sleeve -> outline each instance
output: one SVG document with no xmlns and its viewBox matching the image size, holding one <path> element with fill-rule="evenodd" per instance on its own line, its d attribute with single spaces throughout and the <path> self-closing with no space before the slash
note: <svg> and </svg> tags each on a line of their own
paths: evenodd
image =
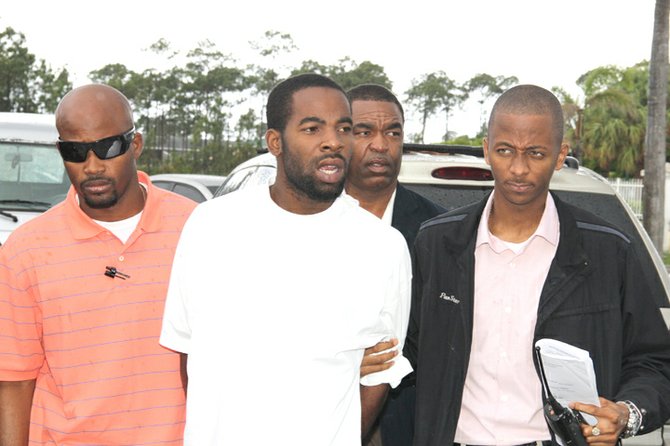
<svg viewBox="0 0 670 446">
<path fill-rule="evenodd" d="M 393 258 L 397 259 L 391 278 L 386 284 L 385 303 L 381 315 L 382 321 L 389 333 L 398 339 L 397 351 L 402 352 L 407 331 L 410 307 L 410 285 L 412 277 L 410 259 L 406 243 L 400 233 L 396 233 L 396 254 Z M 408 360 L 400 353 L 394 360 L 393 366 L 386 370 L 370 374 L 362 378 L 360 382 L 362 385 L 371 386 L 387 383 L 395 388 L 401 381 L 403 377 L 412 372 L 412 368 Z"/>
<path fill-rule="evenodd" d="M 646 282 L 635 252 L 631 249 L 627 252 L 625 279 L 623 287 L 623 351 L 621 383 L 616 396 L 616 401 L 631 400 L 643 413 L 643 423 L 640 433 L 645 433 L 661 426 L 670 418 L 670 334 L 659 309 L 651 295 L 650 287 Z"/>
<path fill-rule="evenodd" d="M 44 361 L 44 352 L 42 346 L 42 320 L 40 310 L 34 294 L 39 289 L 30 283 L 33 276 L 32 268 L 23 264 L 23 257 L 14 250 L 11 236 L 7 243 L 0 248 L 0 381 L 17 381 L 35 379 Z"/>
<path fill-rule="evenodd" d="M 403 352 L 404 356 L 408 359 L 413 368 L 416 370 L 418 359 L 418 347 L 420 327 L 421 299 L 422 293 L 422 274 L 420 265 L 417 259 L 417 248 L 414 244 L 412 256 L 412 270 L 411 305 L 408 328 L 407 336 Z"/>
<path fill-rule="evenodd" d="M 188 354 L 190 349 L 190 344 L 192 331 L 189 320 L 189 308 L 188 275 L 190 243 L 190 231 L 192 215 L 187 221 L 182 231 L 176 250 L 172 266 L 164 311 L 160 340 L 161 345 L 175 351 Z"/>
</svg>

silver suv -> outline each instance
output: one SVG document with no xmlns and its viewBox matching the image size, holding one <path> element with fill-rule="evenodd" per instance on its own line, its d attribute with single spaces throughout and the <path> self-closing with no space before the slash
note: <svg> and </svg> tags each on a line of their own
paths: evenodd
<svg viewBox="0 0 670 446">
<path fill-rule="evenodd" d="M 0 244 L 4 243 L 11 232 L 21 224 L 33 218 L 64 199 L 70 184 L 61 158 L 55 145 L 58 136 L 53 115 L 46 115 L 22 113 L 0 113 Z"/>
</svg>

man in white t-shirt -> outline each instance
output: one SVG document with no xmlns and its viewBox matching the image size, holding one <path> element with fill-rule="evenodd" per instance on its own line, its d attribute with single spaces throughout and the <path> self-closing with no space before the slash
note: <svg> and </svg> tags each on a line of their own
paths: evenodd
<svg viewBox="0 0 670 446">
<path fill-rule="evenodd" d="M 341 87 L 328 78 L 313 73 L 292 77 L 275 86 L 268 99 L 266 142 L 277 159 L 277 177 L 273 186 L 246 189 L 205 203 L 197 207 L 182 232 L 172 272 L 160 343 L 181 353 L 189 373 L 185 445 L 243 444 L 358 445 L 375 418 L 390 386 L 396 386 L 411 369 L 405 357 L 398 358 L 390 369 L 358 378 L 364 350 L 383 339 L 398 337 L 402 348 L 407 327 L 411 273 L 408 250 L 401 234 L 358 206 L 357 201 L 342 192 L 352 148 L 351 108 Z"/>
</svg>

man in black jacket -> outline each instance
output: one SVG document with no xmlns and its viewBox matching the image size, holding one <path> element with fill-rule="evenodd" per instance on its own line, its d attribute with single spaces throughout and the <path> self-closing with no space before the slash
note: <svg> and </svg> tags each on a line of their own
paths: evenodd
<svg viewBox="0 0 670 446">
<path fill-rule="evenodd" d="M 352 106 L 354 148 L 346 182 L 346 192 L 358 200 L 361 206 L 400 231 L 411 248 L 421 223 L 445 211 L 438 205 L 398 184 L 398 176 L 402 160 L 404 116 L 403 108 L 394 94 L 383 86 L 372 84 L 364 84 L 351 89 L 347 94 Z M 414 406 L 414 374 L 403 380 L 399 387 L 391 391 L 380 418 L 382 442 L 384 446 L 410 446 L 412 441 Z M 393 346 L 394 342 L 380 344 L 366 353 L 381 351 Z M 371 446 L 380 442 L 378 430 L 367 444 Z M 378 356 L 377 361 L 381 359 L 391 359 L 394 353 Z M 375 370 L 376 365 L 370 364 L 368 371 Z M 364 374 L 367 364 L 364 360 L 363 369 Z"/>
<path fill-rule="evenodd" d="M 659 428 L 670 416 L 670 336 L 650 292 L 627 236 L 602 219 L 562 202 L 548 190 L 553 171 L 561 169 L 568 147 L 562 143 L 563 119 L 560 104 L 552 93 L 537 86 L 521 85 L 506 91 L 496 102 L 491 115 L 483 152 L 495 178 L 494 192 L 480 202 L 435 218 L 421 226 L 413 251 L 413 302 L 405 353 L 415 367 L 417 379 L 415 446 L 452 444 L 517 445 L 555 439 L 542 417 L 543 395 L 532 347 L 537 339 L 552 338 L 587 350 L 593 360 L 601 407 L 577 403 L 574 408 L 593 415 L 598 424 L 581 426 L 589 444 L 614 445 L 618 439 Z"/>
</svg>

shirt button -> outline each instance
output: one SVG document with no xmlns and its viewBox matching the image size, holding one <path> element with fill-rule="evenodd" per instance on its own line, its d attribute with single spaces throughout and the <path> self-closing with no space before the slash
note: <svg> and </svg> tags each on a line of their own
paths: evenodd
<svg viewBox="0 0 670 446">
<path fill-rule="evenodd" d="M 502 395 L 500 398 L 501 401 L 503 402 L 507 402 L 509 398 L 508 397 L 507 395 Z"/>
<path fill-rule="evenodd" d="M 501 359 L 502 357 L 503 359 L 507 357 L 507 356 L 506 352 L 502 351 L 502 353 L 501 351 L 499 355 Z"/>
<path fill-rule="evenodd" d="M 507 314 L 511 313 L 511 308 L 512 307 L 508 306 L 504 308 L 505 313 L 509 313 Z"/>
<path fill-rule="evenodd" d="M 123 262 L 125 258 L 124 257 L 122 254 L 121 256 L 119 256 L 118 260 L 122 262 Z"/>
</svg>

